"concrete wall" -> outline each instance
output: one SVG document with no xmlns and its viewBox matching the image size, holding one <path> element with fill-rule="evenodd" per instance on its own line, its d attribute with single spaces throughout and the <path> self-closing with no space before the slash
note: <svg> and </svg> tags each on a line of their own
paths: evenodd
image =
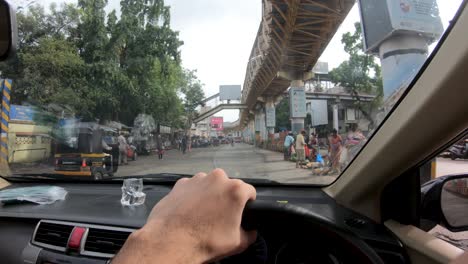
<svg viewBox="0 0 468 264">
<path fill-rule="evenodd" d="M 27 124 L 9 123 L 8 144 L 8 157 L 9 163 L 27 163 L 45 161 L 50 157 L 51 151 L 51 140 L 50 136 L 51 128 L 46 126 L 42 126 L 31 124 Z"/>
</svg>

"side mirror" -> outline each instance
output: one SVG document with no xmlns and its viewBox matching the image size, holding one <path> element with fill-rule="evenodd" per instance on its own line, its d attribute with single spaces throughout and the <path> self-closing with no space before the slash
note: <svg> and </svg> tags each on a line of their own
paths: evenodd
<svg viewBox="0 0 468 264">
<path fill-rule="evenodd" d="M 0 0 L 0 61 L 6 60 L 8 58 L 13 56 L 16 50 L 18 34 L 17 30 L 16 13 L 14 9 L 11 4 L 10 4 L 5 0 Z"/>
<path fill-rule="evenodd" d="M 426 183 L 421 188 L 421 218 L 441 225 L 453 232 L 465 231 L 468 230 L 468 174 L 464 174 L 462 175 L 452 175 L 441 177 Z"/>
</svg>

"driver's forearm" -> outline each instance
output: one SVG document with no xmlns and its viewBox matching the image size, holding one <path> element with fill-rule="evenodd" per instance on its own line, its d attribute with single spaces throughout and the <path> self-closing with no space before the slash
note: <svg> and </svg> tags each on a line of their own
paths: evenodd
<svg viewBox="0 0 468 264">
<path fill-rule="evenodd" d="M 183 233 L 170 235 L 157 231 L 163 229 L 144 227 L 131 234 L 122 248 L 112 261 L 112 264 L 141 263 L 141 264 L 160 263 L 188 264 L 191 263 L 198 264 L 203 262 L 195 252 L 196 248 L 188 246 L 187 242 L 193 239 Z"/>
</svg>

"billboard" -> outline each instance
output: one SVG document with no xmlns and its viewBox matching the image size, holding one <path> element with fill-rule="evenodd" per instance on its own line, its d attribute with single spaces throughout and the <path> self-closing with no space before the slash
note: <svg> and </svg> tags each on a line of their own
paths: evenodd
<svg viewBox="0 0 468 264">
<path fill-rule="evenodd" d="M 290 103 L 290 116 L 293 118 L 302 118 L 306 117 L 306 99 L 305 92 L 304 88 L 300 87 L 291 87 L 289 91 Z"/>
<path fill-rule="evenodd" d="M 359 8 L 361 19 L 361 25 L 364 35 L 364 44 L 366 52 L 372 52 L 377 53 L 379 45 L 386 39 L 394 34 L 401 33 L 415 32 L 419 35 L 427 37 L 427 39 L 432 40 L 439 38 L 443 32 L 443 26 L 439 15 L 438 6 L 436 0 L 359 0 Z"/>
<path fill-rule="evenodd" d="M 313 73 L 318 74 L 328 74 L 329 72 L 328 62 L 324 62 L 318 61 L 315 65 L 312 70 Z"/>
<path fill-rule="evenodd" d="M 219 89 L 220 93 L 220 100 L 240 100 L 241 98 L 241 85 L 220 85 Z"/>
<path fill-rule="evenodd" d="M 211 129 L 217 131 L 222 131 L 223 129 L 223 117 L 211 117 L 210 126 L 211 124 Z"/>
<path fill-rule="evenodd" d="M 328 111 L 327 100 L 311 100 L 311 105 L 310 103 L 311 109 L 311 122 L 312 126 L 324 125 L 328 124 Z"/>
<path fill-rule="evenodd" d="M 10 108 L 10 114 L 9 119 L 13 121 L 15 120 L 18 121 L 33 121 L 34 114 L 35 112 L 33 108 L 34 107 L 29 106 L 15 105 L 11 105 Z"/>
</svg>

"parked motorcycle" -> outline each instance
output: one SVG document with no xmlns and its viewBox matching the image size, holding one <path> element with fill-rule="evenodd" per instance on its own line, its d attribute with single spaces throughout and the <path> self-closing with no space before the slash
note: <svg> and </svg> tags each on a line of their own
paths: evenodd
<svg viewBox="0 0 468 264">
<path fill-rule="evenodd" d="M 468 159 L 468 143 L 465 143 L 465 145 L 453 145 L 453 146 L 449 148 L 448 152 L 450 153 L 450 157 L 452 160 L 459 159 Z"/>
</svg>

